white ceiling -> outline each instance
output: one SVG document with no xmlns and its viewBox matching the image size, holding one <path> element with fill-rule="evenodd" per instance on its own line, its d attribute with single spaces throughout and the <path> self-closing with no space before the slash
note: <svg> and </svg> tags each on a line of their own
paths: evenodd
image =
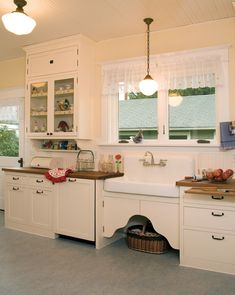
<svg viewBox="0 0 235 295">
<path fill-rule="evenodd" d="M 146 17 L 152 17 L 154 20 L 150 27 L 151 31 L 163 30 L 175 27 L 185 26 L 198 23 L 217 20 L 227 18 L 235 17 L 235 12 L 232 3 L 234 0 L 62 0 L 28 0 L 27 6 L 25 6 L 25 12 L 36 20 L 37 24 L 36 28 L 30 35 L 24 36 L 17 36 L 5 30 L 1 21 L 0 24 L 0 60 L 4 60 L 19 57 L 24 55 L 22 47 L 27 45 L 80 33 L 96 41 L 136 34 L 140 34 L 146 32 L 146 26 L 142 20 Z M 15 9 L 16 7 L 13 0 L 0 0 L 0 16 Z"/>
</svg>

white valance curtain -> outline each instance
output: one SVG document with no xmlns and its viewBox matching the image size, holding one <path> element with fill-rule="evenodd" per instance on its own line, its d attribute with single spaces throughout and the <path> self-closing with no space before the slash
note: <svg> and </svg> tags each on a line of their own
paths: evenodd
<svg viewBox="0 0 235 295">
<path fill-rule="evenodd" d="M 166 54 L 151 57 L 150 64 L 150 75 L 159 83 L 159 90 L 180 89 L 206 87 L 214 87 L 223 84 L 222 67 L 222 62 L 227 59 L 228 52 L 228 48 L 224 49 L 218 49 L 203 49 L 185 52 Z M 103 96 L 113 96 L 117 97 L 119 90 L 119 83 L 124 82 L 125 92 L 139 92 L 139 82 L 146 76 L 146 63 L 144 58 L 128 61 L 124 61 L 103 65 L 102 69 L 103 85 Z"/>
</svg>

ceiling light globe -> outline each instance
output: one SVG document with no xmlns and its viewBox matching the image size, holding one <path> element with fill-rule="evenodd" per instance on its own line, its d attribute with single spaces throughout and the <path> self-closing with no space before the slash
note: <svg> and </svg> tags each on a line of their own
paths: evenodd
<svg viewBox="0 0 235 295">
<path fill-rule="evenodd" d="M 145 95 L 148 96 L 152 95 L 157 91 L 158 87 L 158 84 L 155 80 L 154 81 L 150 75 L 147 75 L 139 84 L 140 91 Z"/>
<path fill-rule="evenodd" d="M 32 32 L 36 25 L 36 21 L 24 13 L 20 12 L 10 12 L 12 13 L 8 13 L 2 16 L 2 20 L 4 25 L 7 30 L 17 35 L 23 35 L 28 34 Z"/>
</svg>

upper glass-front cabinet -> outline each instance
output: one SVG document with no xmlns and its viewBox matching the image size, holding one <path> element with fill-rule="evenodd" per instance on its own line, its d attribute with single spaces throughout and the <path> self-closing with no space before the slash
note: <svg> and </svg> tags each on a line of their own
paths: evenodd
<svg viewBox="0 0 235 295">
<path fill-rule="evenodd" d="M 26 108 L 28 107 L 26 114 L 30 114 L 29 116 L 28 125 L 26 129 L 28 136 L 35 137 L 46 137 L 67 138 L 76 137 L 77 133 L 76 118 L 76 114 L 75 109 L 76 105 L 77 77 L 75 76 L 60 77 L 57 79 L 51 79 L 39 81 L 30 81 L 28 86 L 29 104 Z"/>
<path fill-rule="evenodd" d="M 47 120 L 48 100 L 48 83 L 47 81 L 43 81 L 41 82 L 31 83 L 30 86 L 30 122 L 29 129 L 30 133 L 42 133 L 47 132 L 48 128 Z"/>
<path fill-rule="evenodd" d="M 70 79 L 56 80 L 54 82 L 54 131 L 55 133 L 59 133 L 63 132 L 70 133 L 74 132 L 74 81 L 75 83 L 74 78 L 68 78 Z"/>
</svg>

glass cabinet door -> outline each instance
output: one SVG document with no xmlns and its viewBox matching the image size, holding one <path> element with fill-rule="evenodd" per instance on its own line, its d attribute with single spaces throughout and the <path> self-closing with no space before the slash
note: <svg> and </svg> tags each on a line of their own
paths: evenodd
<svg viewBox="0 0 235 295">
<path fill-rule="evenodd" d="M 48 127 L 47 117 L 48 95 L 48 82 L 34 82 L 30 84 L 30 132 L 33 133 L 43 133 L 47 132 Z"/>
<path fill-rule="evenodd" d="M 68 135 L 74 132 L 74 91 L 75 79 L 73 76 L 72 78 L 56 80 L 54 82 L 54 133 L 69 133 Z"/>
</svg>

